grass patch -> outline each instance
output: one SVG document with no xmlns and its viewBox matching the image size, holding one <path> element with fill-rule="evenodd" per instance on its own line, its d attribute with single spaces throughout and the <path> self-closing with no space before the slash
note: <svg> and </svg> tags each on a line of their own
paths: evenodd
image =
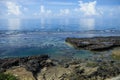
<svg viewBox="0 0 120 80">
<path fill-rule="evenodd" d="M 116 49 L 112 51 L 112 57 L 115 59 L 120 60 L 120 49 Z"/>
<path fill-rule="evenodd" d="M 14 75 L 10 74 L 8 74 L 0 73 L 0 80 L 18 80 Z"/>
</svg>

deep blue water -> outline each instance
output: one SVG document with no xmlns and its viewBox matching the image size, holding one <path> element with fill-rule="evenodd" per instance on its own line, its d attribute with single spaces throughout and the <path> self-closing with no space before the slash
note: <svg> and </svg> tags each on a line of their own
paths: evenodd
<svg viewBox="0 0 120 80">
<path fill-rule="evenodd" d="M 69 20 L 69 18 L 65 19 L 46 19 L 42 18 L 44 19 L 0 19 L 0 30 L 34 30 L 38 31 L 36 30 L 45 31 L 76 31 L 91 30 L 100 30 L 115 29 L 120 30 L 119 27 L 120 29 L 120 19 L 98 19 L 90 18 L 78 19 L 74 19 L 70 18 Z"/>
<path fill-rule="evenodd" d="M 120 32 L 119 30 L 120 26 L 119 20 L 115 19 L 116 20 L 103 20 L 101 19 L 97 20 L 89 18 L 90 19 L 1 19 L 0 22 L 0 57 L 10 57 L 27 56 L 45 54 L 47 54 L 54 58 L 58 59 L 63 58 L 91 58 L 99 55 L 92 54 L 94 53 L 89 51 L 83 50 L 77 50 L 73 48 L 73 47 L 66 43 L 65 42 L 65 38 L 70 37 L 85 37 L 104 36 L 120 36 Z"/>
</svg>

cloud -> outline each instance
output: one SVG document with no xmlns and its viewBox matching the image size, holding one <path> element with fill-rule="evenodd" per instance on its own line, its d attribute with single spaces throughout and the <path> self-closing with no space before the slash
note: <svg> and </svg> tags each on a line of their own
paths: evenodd
<svg viewBox="0 0 120 80">
<path fill-rule="evenodd" d="M 22 12 L 20 10 L 20 6 L 13 2 L 6 2 L 6 6 L 8 10 L 6 11 L 8 11 L 8 15 L 10 15 L 10 14 L 18 16 L 22 14 Z"/>
<path fill-rule="evenodd" d="M 90 2 L 86 2 L 84 3 L 83 1 L 79 1 L 79 8 L 75 9 L 75 11 L 79 11 L 80 12 L 86 16 L 91 16 L 98 15 L 97 9 L 96 8 L 96 4 L 97 2 L 96 1 Z"/>
<path fill-rule="evenodd" d="M 43 15 L 43 14 L 48 15 L 52 13 L 52 11 L 50 10 L 45 9 L 45 8 L 42 4 L 40 7 L 40 14 Z"/>
<path fill-rule="evenodd" d="M 42 4 L 40 7 L 40 11 L 39 12 L 35 12 L 33 15 L 42 17 L 46 17 L 51 15 L 52 13 L 52 11 L 47 9 L 45 9 L 45 8 Z"/>
<path fill-rule="evenodd" d="M 68 16 L 70 14 L 70 10 L 68 9 L 59 9 L 59 10 L 58 14 L 57 12 L 53 12 L 52 10 L 44 8 L 46 7 L 42 5 L 40 7 L 40 11 L 38 12 L 36 12 L 32 15 L 42 17 L 55 17 Z"/>
<path fill-rule="evenodd" d="M 77 5 L 75 3 L 71 2 L 52 2 L 48 1 L 50 2 L 46 2 L 47 4 L 54 5 L 63 5 L 68 6 Z"/>
<path fill-rule="evenodd" d="M 61 9 L 60 12 L 61 17 L 62 16 L 69 15 L 70 14 L 70 10 L 68 9 Z"/>
<path fill-rule="evenodd" d="M 109 17 L 110 18 L 111 17 L 118 18 L 118 17 L 120 13 L 120 6 L 114 6 L 108 7 L 110 6 L 103 6 L 105 7 L 100 7 L 99 10 L 99 12 L 100 10 L 102 15 L 105 19 L 105 17 Z"/>
<path fill-rule="evenodd" d="M 40 13 L 45 13 L 45 9 L 43 5 L 41 5 L 40 8 Z"/>
</svg>

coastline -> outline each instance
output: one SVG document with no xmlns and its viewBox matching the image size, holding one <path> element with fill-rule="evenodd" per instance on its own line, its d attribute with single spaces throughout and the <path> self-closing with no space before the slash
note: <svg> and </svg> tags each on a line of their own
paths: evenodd
<svg viewBox="0 0 120 80">
<path fill-rule="evenodd" d="M 6 58 L 0 59 L 0 72 L 3 73 L 7 74 L 8 73 L 12 74 L 17 77 L 21 80 L 25 80 L 23 79 L 30 80 L 113 80 L 120 79 L 120 65 L 119 60 L 108 59 L 100 57 L 99 58 L 89 59 L 68 59 L 56 60 L 51 58 L 47 55 L 35 55 L 37 56 L 20 57 L 10 58 Z M 68 38 L 71 39 L 72 41 L 79 42 L 80 38 L 76 39 L 78 38 L 72 39 L 74 38 Z M 112 52 L 118 55 L 119 53 L 119 51 Z M 85 38 L 81 41 L 85 41 L 85 39 L 91 39 L 91 38 Z M 105 39 L 106 37 L 103 38 L 103 37 L 99 39 Z M 118 37 L 117 40 L 119 41 L 120 37 Z M 93 39 L 98 41 L 99 42 L 97 39 L 92 38 Z M 103 42 L 105 40 L 99 40 Z M 113 38 L 111 39 L 116 39 L 116 38 L 111 37 Z M 112 41 L 116 42 L 115 40 Z M 82 46 L 83 48 L 83 43 Z M 100 45 L 102 44 L 97 44 Z M 86 43 L 85 44 L 86 46 Z"/>
<path fill-rule="evenodd" d="M 64 59 L 62 62 L 55 60 L 50 59 L 47 55 L 42 55 L 40 56 L 32 56 L 20 58 L 10 58 L 0 59 L 0 72 L 13 74 L 21 80 L 25 79 L 26 78 L 28 80 L 61 80 L 69 80 L 73 79 L 78 80 L 106 80 L 110 78 L 117 77 L 119 77 L 120 79 L 120 65 L 119 61 L 109 60 L 98 60 L 94 61 L 78 59 L 74 60 L 76 59 L 70 61 L 64 62 Z"/>
</svg>

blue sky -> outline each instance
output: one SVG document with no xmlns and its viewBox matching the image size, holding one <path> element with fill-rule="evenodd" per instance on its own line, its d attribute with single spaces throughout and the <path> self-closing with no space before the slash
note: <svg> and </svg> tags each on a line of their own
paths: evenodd
<svg viewBox="0 0 120 80">
<path fill-rule="evenodd" d="M 0 18 L 39 18 L 44 17 L 48 18 L 59 17 L 65 17 L 63 18 L 70 17 L 77 17 L 75 18 L 81 17 L 79 18 L 85 17 L 89 18 L 90 17 L 100 17 L 104 18 L 105 17 L 118 18 L 120 13 L 120 0 L 0 0 Z"/>
</svg>

